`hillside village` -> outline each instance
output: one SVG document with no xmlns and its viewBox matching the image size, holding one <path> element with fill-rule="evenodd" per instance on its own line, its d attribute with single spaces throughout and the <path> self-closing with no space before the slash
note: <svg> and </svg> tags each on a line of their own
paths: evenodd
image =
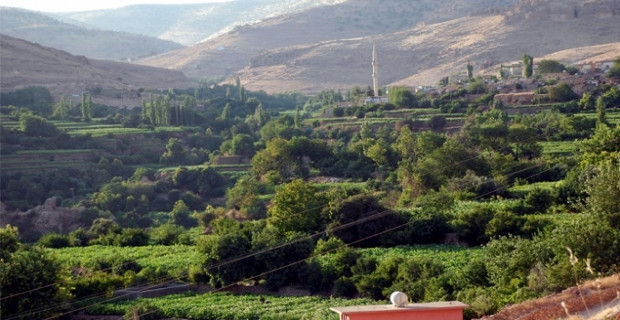
<svg viewBox="0 0 620 320">
<path fill-rule="evenodd" d="M 129 63 L 99 59 L 53 48 L 0 31 L 0 319 L 338 319 L 344 317 L 417 317 L 416 312 L 435 312 L 460 319 L 604 319 L 618 317 L 620 255 L 620 61 L 617 24 L 620 0 L 485 0 L 474 5 L 462 0 L 414 2 L 395 0 L 378 8 L 371 0 L 290 3 L 289 12 L 226 30 L 200 43 Z M 217 12 L 241 8 L 259 16 L 269 11 L 262 0 L 246 6 L 238 3 L 208 5 Z M 75 18 L 116 16 L 137 8 L 65 15 Z M 172 17 L 182 12 L 188 21 L 201 22 L 191 15 L 198 6 L 168 7 Z M 20 11 L 14 30 L 39 14 Z M 360 21 L 371 10 L 379 17 L 393 16 L 393 26 L 379 19 Z M 114 33 L 96 33 L 107 46 L 114 47 Z M 54 21 L 44 19 L 46 27 L 36 32 L 39 36 L 58 27 Z M 138 7 L 145 16 L 162 8 Z M 81 37 L 91 37 L 87 30 L 71 27 Z M 318 21 L 323 21 L 312 34 L 307 28 Z"/>
</svg>

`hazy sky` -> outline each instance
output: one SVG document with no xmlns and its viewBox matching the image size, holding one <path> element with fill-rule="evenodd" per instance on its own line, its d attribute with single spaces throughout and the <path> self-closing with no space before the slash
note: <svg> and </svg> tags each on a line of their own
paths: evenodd
<svg viewBox="0 0 620 320">
<path fill-rule="evenodd" d="M 232 1 L 230 0 L 0 0 L 0 6 L 15 7 L 38 11 L 45 12 L 59 12 L 82 11 L 111 8 L 116 8 L 134 4 L 179 4 L 200 3 L 217 2 Z"/>
</svg>

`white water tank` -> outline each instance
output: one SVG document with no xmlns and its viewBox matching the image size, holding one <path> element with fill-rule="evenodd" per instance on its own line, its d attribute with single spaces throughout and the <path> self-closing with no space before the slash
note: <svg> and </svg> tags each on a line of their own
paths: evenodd
<svg viewBox="0 0 620 320">
<path fill-rule="evenodd" d="M 407 305 L 408 303 L 408 297 L 405 293 L 398 291 L 391 293 L 390 300 L 395 307 L 403 307 Z"/>
</svg>

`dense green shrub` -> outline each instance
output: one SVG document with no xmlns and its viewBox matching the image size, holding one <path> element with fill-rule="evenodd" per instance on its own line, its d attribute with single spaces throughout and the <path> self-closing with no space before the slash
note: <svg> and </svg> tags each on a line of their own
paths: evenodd
<svg viewBox="0 0 620 320">
<path fill-rule="evenodd" d="M 42 236 L 37 242 L 37 244 L 43 247 L 52 248 L 59 248 L 68 247 L 71 245 L 70 240 L 68 236 L 52 232 L 53 233 L 48 233 Z"/>
</svg>

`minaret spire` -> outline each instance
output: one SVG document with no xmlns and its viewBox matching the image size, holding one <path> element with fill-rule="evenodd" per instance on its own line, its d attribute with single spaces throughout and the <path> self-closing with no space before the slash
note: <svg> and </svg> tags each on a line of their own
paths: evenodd
<svg viewBox="0 0 620 320">
<path fill-rule="evenodd" d="M 373 89 L 374 97 L 378 97 L 379 95 L 378 80 L 378 70 L 377 57 L 375 43 L 373 43 L 372 60 L 372 67 L 373 69 L 372 73 L 373 81 Z"/>
</svg>

